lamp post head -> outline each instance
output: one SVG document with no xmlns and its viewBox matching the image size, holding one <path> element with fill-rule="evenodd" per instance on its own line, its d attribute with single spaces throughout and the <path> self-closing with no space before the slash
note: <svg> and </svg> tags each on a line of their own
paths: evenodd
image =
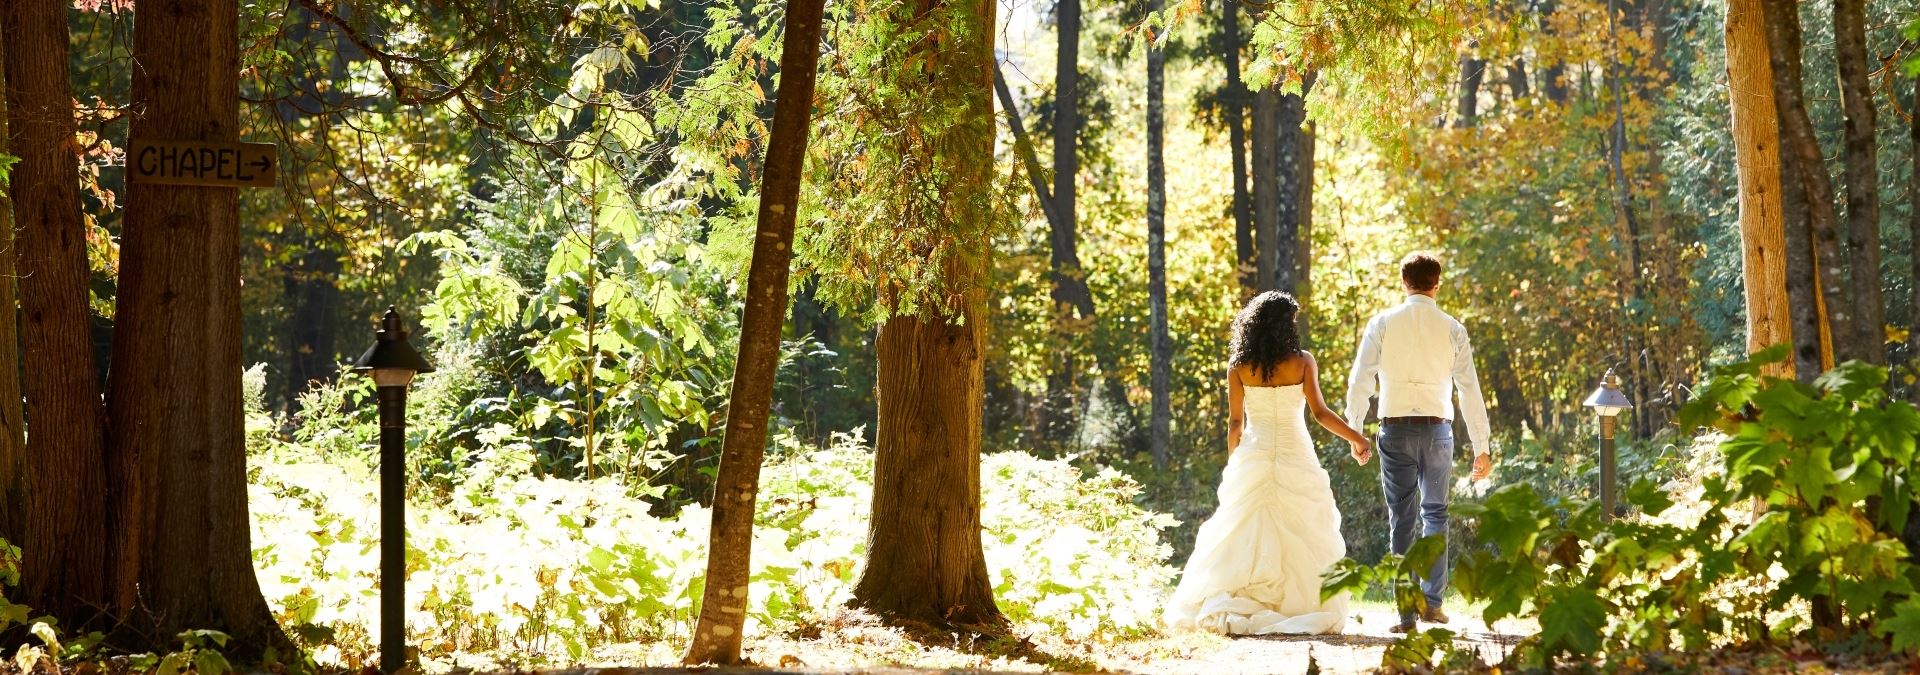
<svg viewBox="0 0 1920 675">
<path fill-rule="evenodd" d="M 1600 417 L 1613 417 L 1633 407 L 1632 403 L 1620 389 L 1619 379 L 1611 368 L 1606 373 L 1601 383 L 1583 403 L 1585 407 L 1592 408 Z"/>
<path fill-rule="evenodd" d="M 434 368 L 411 346 L 407 339 L 408 334 L 396 309 L 390 306 L 383 316 L 376 340 L 353 364 L 353 372 L 370 375 L 380 387 L 408 385 L 416 374 L 433 372 Z"/>
</svg>

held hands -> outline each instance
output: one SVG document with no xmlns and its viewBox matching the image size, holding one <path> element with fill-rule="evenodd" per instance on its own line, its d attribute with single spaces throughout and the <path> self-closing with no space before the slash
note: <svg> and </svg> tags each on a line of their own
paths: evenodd
<svg viewBox="0 0 1920 675">
<path fill-rule="evenodd" d="M 1366 465 L 1370 460 L 1372 453 L 1371 442 L 1363 438 L 1362 439 L 1349 441 L 1351 447 L 1350 454 L 1356 461 L 1359 465 Z"/>
<path fill-rule="evenodd" d="M 1475 455 L 1470 480 L 1475 481 L 1480 481 L 1485 480 L 1489 477 L 1492 470 L 1492 465 L 1491 454 L 1484 452 L 1480 452 Z"/>
</svg>

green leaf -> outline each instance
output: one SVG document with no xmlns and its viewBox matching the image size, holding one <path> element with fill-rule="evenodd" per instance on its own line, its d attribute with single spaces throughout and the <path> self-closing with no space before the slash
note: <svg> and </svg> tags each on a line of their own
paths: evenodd
<svg viewBox="0 0 1920 675">
<path fill-rule="evenodd" d="M 1540 617 L 1542 643 L 1551 650 L 1564 648 L 1582 656 L 1589 655 L 1599 650 L 1602 629 L 1605 623 L 1606 606 L 1593 590 L 1582 588 L 1552 587 L 1546 591 Z"/>
<path fill-rule="evenodd" d="M 43 643 L 47 648 L 49 655 L 57 658 L 61 650 L 61 643 L 53 626 L 46 622 L 42 621 L 33 623 L 29 628 L 29 632 Z"/>
<path fill-rule="evenodd" d="M 1876 634 L 1884 636 L 1891 636 L 1893 649 L 1897 652 L 1920 653 L 1920 597 L 1911 597 L 1896 608 L 1893 617 L 1876 622 L 1873 629 Z"/>
<path fill-rule="evenodd" d="M 225 675 L 232 671 L 230 664 L 220 652 L 210 649 L 201 649 L 196 652 L 193 659 L 193 664 L 197 675 Z"/>
<path fill-rule="evenodd" d="M 1365 590 L 1372 582 L 1375 576 L 1375 570 L 1348 557 L 1337 562 L 1322 575 L 1321 601 L 1324 602 L 1341 593 L 1356 593 Z"/>
</svg>

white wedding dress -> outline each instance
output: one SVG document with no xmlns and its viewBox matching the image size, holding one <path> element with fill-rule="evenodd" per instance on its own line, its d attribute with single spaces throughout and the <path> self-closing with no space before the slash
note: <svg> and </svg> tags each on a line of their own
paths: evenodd
<svg viewBox="0 0 1920 675">
<path fill-rule="evenodd" d="M 1343 594 L 1321 603 L 1321 574 L 1346 555 L 1338 512 L 1327 473 L 1320 465 L 1306 427 L 1304 391 L 1300 385 L 1244 388 L 1247 426 L 1223 473 L 1217 510 L 1199 529 L 1195 546 L 1178 586 L 1163 611 L 1163 621 L 1171 628 L 1195 628 L 1230 634 L 1319 634 L 1340 632 L 1344 627 L 1348 598 Z"/>
</svg>

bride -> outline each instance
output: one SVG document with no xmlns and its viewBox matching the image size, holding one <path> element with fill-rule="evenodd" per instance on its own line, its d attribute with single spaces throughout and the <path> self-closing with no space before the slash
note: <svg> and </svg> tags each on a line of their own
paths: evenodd
<svg viewBox="0 0 1920 675">
<path fill-rule="evenodd" d="M 1346 555 L 1338 513 L 1326 471 L 1319 464 L 1302 411 L 1307 408 L 1319 424 L 1352 444 L 1352 456 L 1364 465 L 1371 455 L 1370 443 L 1326 406 L 1317 383 L 1317 366 L 1311 354 L 1300 350 L 1295 320 L 1300 306 L 1291 295 L 1271 290 L 1254 297 L 1233 321 L 1229 375 L 1229 459 L 1218 490 L 1219 508 L 1201 527 L 1180 583 L 1165 608 L 1163 620 L 1171 628 L 1197 628 L 1231 634 L 1318 634 L 1339 632 L 1344 628 L 1347 599 L 1344 594 L 1321 602 L 1321 573 Z"/>
</svg>

